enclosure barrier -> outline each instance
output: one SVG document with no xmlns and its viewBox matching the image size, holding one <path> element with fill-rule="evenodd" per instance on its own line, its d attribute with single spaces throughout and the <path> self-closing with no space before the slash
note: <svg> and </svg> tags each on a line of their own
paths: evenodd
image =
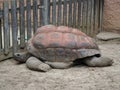
<svg viewBox="0 0 120 90">
<path fill-rule="evenodd" d="M 96 34 L 102 30 L 102 22 L 103 8 L 104 0 L 4 0 L 3 5 L 0 9 L 0 60 L 3 60 L 13 56 L 14 54 L 15 53 L 25 48 L 25 44 L 27 41 L 34 33 L 38 27 L 48 24 L 53 24 L 59 26 L 59 25 L 63 25 L 77 28 L 89 35 L 92 36 L 96 35 Z"/>
</svg>

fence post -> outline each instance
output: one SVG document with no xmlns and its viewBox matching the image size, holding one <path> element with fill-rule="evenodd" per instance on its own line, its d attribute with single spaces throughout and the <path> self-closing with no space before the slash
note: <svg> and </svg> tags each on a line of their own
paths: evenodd
<svg viewBox="0 0 120 90">
<path fill-rule="evenodd" d="M 43 4 L 44 2 L 44 9 L 42 13 L 43 15 L 43 25 L 45 25 L 49 24 L 49 15 L 48 17 L 49 13 L 49 7 L 50 3 L 49 0 L 44 0 Z"/>
<path fill-rule="evenodd" d="M 0 6 L 0 52 L 2 52 L 2 10 Z"/>
<path fill-rule="evenodd" d="M 102 22 L 103 24 L 103 14 L 104 4 L 104 0 L 102 0 L 98 1 L 100 2 L 99 11 L 100 9 L 99 14 L 100 12 L 99 16 L 100 14 L 99 19 L 99 27 L 98 25 L 99 31 L 97 32 L 101 32 L 103 29 Z"/>
<path fill-rule="evenodd" d="M 19 19 L 20 17 L 20 48 L 24 48 L 25 46 L 25 16 L 24 11 L 25 13 L 24 6 L 24 0 L 19 0 L 19 4 L 20 8 L 19 12 L 20 14 Z"/>
<path fill-rule="evenodd" d="M 8 0 L 5 0 L 3 5 L 5 6 L 3 6 L 4 10 L 3 8 L 4 12 L 3 11 L 4 19 L 4 53 L 6 56 L 9 52 L 9 46 L 10 42 L 8 41 L 10 41 L 9 37 L 10 39 L 9 35 L 10 37 L 9 32 L 10 34 L 9 27 L 9 6 L 7 5 L 9 5 L 7 1 Z"/>
<path fill-rule="evenodd" d="M 18 31 L 17 20 L 17 12 L 16 8 L 17 8 L 16 4 L 16 0 L 12 0 L 11 3 L 11 12 L 12 26 L 12 37 L 13 41 L 12 39 L 13 45 L 13 56 L 15 52 L 16 53 L 18 49 L 18 45 L 17 36 Z"/>
</svg>

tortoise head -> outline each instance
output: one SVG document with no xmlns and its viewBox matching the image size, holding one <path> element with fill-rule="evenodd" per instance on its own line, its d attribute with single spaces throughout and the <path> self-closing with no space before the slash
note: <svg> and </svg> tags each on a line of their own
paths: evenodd
<svg viewBox="0 0 120 90">
<path fill-rule="evenodd" d="M 27 61 L 27 60 L 30 56 L 31 55 L 27 52 L 19 52 L 14 54 L 14 58 L 15 60 L 20 62 L 23 63 Z"/>
</svg>

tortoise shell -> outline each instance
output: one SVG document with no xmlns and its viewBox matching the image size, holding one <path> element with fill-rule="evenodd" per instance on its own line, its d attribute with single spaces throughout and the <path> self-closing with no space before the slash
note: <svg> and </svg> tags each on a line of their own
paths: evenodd
<svg viewBox="0 0 120 90">
<path fill-rule="evenodd" d="M 39 28 L 38 28 L 34 36 L 28 41 L 27 48 L 28 52 L 35 56 L 35 57 L 39 58 L 43 60 L 54 62 L 70 62 L 75 60 L 76 59 L 83 58 L 96 55 L 100 55 L 100 52 L 98 47 L 92 38 L 89 37 L 85 34 L 79 30 L 74 28 L 70 28 L 66 26 L 57 26 L 59 27 L 52 25 L 45 25 L 47 26 L 43 26 Z"/>
</svg>

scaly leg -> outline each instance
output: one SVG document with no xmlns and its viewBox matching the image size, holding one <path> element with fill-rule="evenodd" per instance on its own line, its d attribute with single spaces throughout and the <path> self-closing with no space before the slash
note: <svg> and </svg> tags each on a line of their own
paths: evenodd
<svg viewBox="0 0 120 90">
<path fill-rule="evenodd" d="M 113 60 L 109 58 L 105 57 L 88 57 L 90 58 L 85 58 L 87 59 L 83 60 L 83 64 L 84 63 L 89 66 L 94 67 L 98 67 L 111 66 L 113 62 Z"/>
<path fill-rule="evenodd" d="M 28 58 L 28 60 L 26 61 L 26 65 L 29 69 L 33 70 L 46 72 L 50 70 L 51 68 L 49 65 L 44 63 L 38 59 L 34 57 L 32 57 Z"/>
</svg>

